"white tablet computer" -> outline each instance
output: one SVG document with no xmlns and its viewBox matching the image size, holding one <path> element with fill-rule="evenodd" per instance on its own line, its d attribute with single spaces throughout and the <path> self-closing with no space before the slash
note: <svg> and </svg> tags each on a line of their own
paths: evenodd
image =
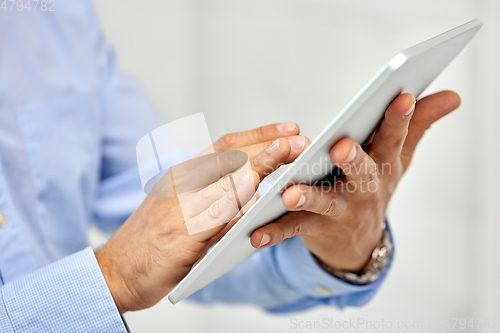
<svg viewBox="0 0 500 333">
<path fill-rule="evenodd" d="M 349 137 L 360 143 L 364 142 L 379 123 L 392 100 L 401 93 L 410 93 L 417 97 L 442 71 L 470 41 L 482 25 L 479 20 L 474 20 L 405 50 L 394 56 L 369 82 L 344 109 L 319 135 L 295 161 L 266 178 L 259 188 L 260 198 L 246 213 L 181 281 L 168 295 L 170 302 L 175 304 L 212 282 L 243 262 L 258 250 L 250 245 L 250 235 L 256 229 L 275 220 L 287 212 L 282 202 L 281 194 L 288 183 L 312 183 L 323 178 L 332 171 L 334 165 L 330 162 L 329 151 L 340 138 Z M 324 174 L 312 173 L 310 165 L 328 163 L 328 168 L 324 168 Z"/>
</svg>

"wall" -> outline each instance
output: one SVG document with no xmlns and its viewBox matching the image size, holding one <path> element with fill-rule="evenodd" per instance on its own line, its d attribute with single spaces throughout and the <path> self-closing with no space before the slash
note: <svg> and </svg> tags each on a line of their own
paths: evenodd
<svg viewBox="0 0 500 333">
<path fill-rule="evenodd" d="M 496 100 L 500 90 L 500 25 L 496 16 L 500 11 L 500 1 L 433 1 L 429 0 L 409 1 L 383 0 L 378 1 L 274 0 L 172 0 L 124 1 L 94 1 L 106 35 L 115 46 L 122 68 L 138 80 L 167 122 L 202 110 L 205 114 L 213 140 L 228 132 L 247 129 L 268 123 L 291 120 L 299 123 L 304 133 L 312 138 L 331 120 L 390 56 L 400 50 L 474 18 L 480 18 L 485 25 L 477 37 L 428 90 L 454 89 L 462 95 L 463 103 L 459 110 L 433 126 L 420 145 L 414 163 L 398 188 L 388 214 L 396 237 L 397 255 L 394 269 L 376 298 L 364 308 L 340 310 L 323 307 L 300 313 L 273 316 L 253 307 L 216 305 L 203 306 L 185 302 L 172 307 L 166 299 L 153 308 L 125 315 L 133 332 L 290 332 L 290 319 L 307 320 L 368 318 L 373 321 L 427 321 L 432 318 L 441 320 L 440 332 L 445 332 L 442 323 L 451 318 L 500 318 L 500 289 L 498 285 L 500 248 L 497 239 L 500 234 L 498 206 L 500 179 L 495 167 L 499 165 L 499 104 Z M 474 332 L 492 332 L 484 326 Z"/>
</svg>

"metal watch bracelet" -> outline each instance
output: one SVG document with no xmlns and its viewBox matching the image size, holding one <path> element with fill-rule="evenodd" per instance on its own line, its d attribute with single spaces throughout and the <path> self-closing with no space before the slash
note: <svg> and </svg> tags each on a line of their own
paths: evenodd
<svg viewBox="0 0 500 333">
<path fill-rule="evenodd" d="M 377 246 L 373 251 L 369 261 L 361 271 L 360 273 L 348 271 L 343 271 L 335 270 L 326 265 L 320 260 L 314 256 L 314 257 L 318 263 L 323 269 L 341 280 L 354 285 L 366 285 L 375 282 L 384 268 L 388 263 L 392 253 L 393 247 L 390 237 L 389 232 L 385 229 Z"/>
</svg>

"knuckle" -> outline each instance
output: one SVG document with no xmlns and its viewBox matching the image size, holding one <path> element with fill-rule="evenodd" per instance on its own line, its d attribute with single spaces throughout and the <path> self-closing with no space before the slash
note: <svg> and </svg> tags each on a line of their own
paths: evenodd
<svg viewBox="0 0 500 333">
<path fill-rule="evenodd" d="M 261 163 L 260 157 L 258 156 L 254 157 L 256 158 L 251 159 L 250 164 L 250 165 L 252 169 L 252 170 L 256 170 L 260 167 Z"/>
<path fill-rule="evenodd" d="M 374 181 L 378 179 L 378 165 L 375 163 L 370 163 L 369 165 L 369 169 L 366 176 L 367 181 L 370 182 Z"/>
<path fill-rule="evenodd" d="M 416 118 L 412 118 L 411 126 L 414 127 L 422 133 L 430 129 L 433 123 L 432 121 L 419 121 L 414 119 Z"/>
<path fill-rule="evenodd" d="M 207 200 L 211 198 L 212 192 L 204 189 L 196 194 L 199 199 L 205 201 L 203 200 Z"/>
<path fill-rule="evenodd" d="M 406 139 L 407 134 L 408 130 L 403 130 L 405 131 L 401 132 L 383 131 L 381 134 L 381 138 L 389 148 L 393 149 L 394 148 L 398 148 L 402 147 Z"/>
<path fill-rule="evenodd" d="M 400 125 L 403 120 L 402 121 L 399 117 L 392 114 L 387 114 L 386 112 L 386 120 L 389 127 L 393 129 L 397 129 Z"/>
<path fill-rule="evenodd" d="M 288 238 L 287 236 L 287 232 L 286 231 L 282 232 L 279 236 L 278 238 L 277 236 L 278 242 L 276 243 L 281 243 L 283 241 L 287 238 Z"/>
<path fill-rule="evenodd" d="M 232 186 L 230 177 L 228 176 L 226 176 L 218 181 L 217 180 L 216 187 L 215 187 L 217 191 L 220 195 L 224 195 L 231 190 L 232 190 Z"/>
<path fill-rule="evenodd" d="M 322 215 L 332 215 L 335 211 L 337 207 L 337 202 L 336 198 L 334 194 L 330 193 L 330 195 L 331 197 L 323 211 Z"/>
<path fill-rule="evenodd" d="M 366 182 L 368 183 L 372 182 L 376 180 L 376 175 L 370 172 L 370 173 L 367 174 L 365 178 L 366 178 Z"/>
<path fill-rule="evenodd" d="M 236 134 L 234 133 L 229 133 L 225 135 L 218 140 L 219 145 L 223 148 L 227 148 L 235 146 L 237 139 Z"/>
<path fill-rule="evenodd" d="M 209 220 L 211 221 L 215 221 L 218 220 L 219 217 L 221 212 L 220 205 L 220 201 L 215 201 L 215 202 L 211 204 L 207 211 L 207 215 Z"/>
<path fill-rule="evenodd" d="M 406 131 L 403 135 L 399 136 L 399 135 L 395 137 L 393 141 L 393 145 L 395 148 L 399 148 L 402 147 L 405 141 L 406 137 Z"/>
<path fill-rule="evenodd" d="M 294 226 L 293 227 L 293 231 L 291 237 L 292 237 L 296 236 L 300 234 L 301 230 L 302 227 L 300 223 L 296 222 Z"/>
<path fill-rule="evenodd" d="M 233 191 L 229 191 L 225 196 L 223 199 L 223 206 L 220 208 L 226 209 L 224 210 L 230 209 L 230 210 L 236 206 L 236 200 L 235 195 Z"/>
<path fill-rule="evenodd" d="M 265 137 L 265 131 L 264 127 L 261 127 L 257 128 L 255 132 L 256 138 L 256 139 L 260 141 L 264 141 Z"/>
</svg>

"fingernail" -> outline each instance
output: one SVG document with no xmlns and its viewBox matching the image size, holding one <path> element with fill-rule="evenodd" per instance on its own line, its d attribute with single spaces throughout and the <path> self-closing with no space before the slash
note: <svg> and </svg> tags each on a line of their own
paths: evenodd
<svg viewBox="0 0 500 333">
<path fill-rule="evenodd" d="M 415 109 L 416 101 L 415 101 L 412 106 L 405 114 L 405 116 L 407 116 L 411 114 L 414 110 Z"/>
<path fill-rule="evenodd" d="M 240 184 L 244 184 L 248 182 L 249 178 L 249 174 L 251 173 L 247 172 L 246 172 L 244 176 L 240 179 L 238 183 Z"/>
<path fill-rule="evenodd" d="M 260 244 L 259 247 L 262 247 L 269 243 L 271 239 L 269 235 L 268 234 L 264 234 L 263 236 Z"/>
<path fill-rule="evenodd" d="M 284 134 L 288 134 L 292 132 L 295 128 L 295 123 L 291 122 L 284 122 L 286 123 L 281 123 L 276 125 L 278 130 L 279 131 Z"/>
<path fill-rule="evenodd" d="M 301 136 L 295 136 L 287 138 L 290 143 L 292 150 L 300 151 L 304 148 L 306 140 L 305 141 L 305 137 Z"/>
<path fill-rule="evenodd" d="M 296 208 L 300 208 L 303 204 L 304 206 L 304 204 L 306 200 L 306 198 L 304 194 L 301 194 L 301 196 L 298 202 L 295 207 Z"/>
<path fill-rule="evenodd" d="M 277 151 L 279 147 L 279 139 L 277 139 L 265 150 L 269 153 L 273 153 Z"/>
<path fill-rule="evenodd" d="M 352 162 L 355 158 L 357 154 L 357 150 L 355 145 L 354 145 L 351 150 L 345 162 L 343 163 L 348 163 Z"/>
</svg>

